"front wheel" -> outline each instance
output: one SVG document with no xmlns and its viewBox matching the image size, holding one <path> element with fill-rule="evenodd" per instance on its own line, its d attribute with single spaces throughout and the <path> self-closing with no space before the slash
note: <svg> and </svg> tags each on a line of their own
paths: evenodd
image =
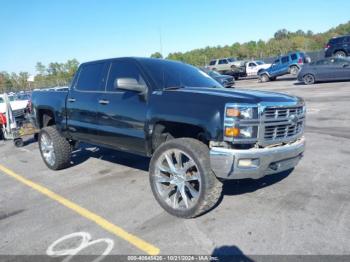
<svg viewBox="0 0 350 262">
<path fill-rule="evenodd" d="M 268 82 L 270 79 L 268 75 L 267 74 L 263 74 L 261 75 L 260 76 L 260 81 L 264 83 L 264 82 Z"/>
<path fill-rule="evenodd" d="M 56 126 L 50 126 L 42 129 L 39 134 L 39 147 L 42 158 L 47 167 L 53 170 L 59 170 L 68 167 L 70 163 L 71 151 L 71 146 L 67 139 L 63 137 L 55 127 Z"/>
<path fill-rule="evenodd" d="M 315 83 L 315 78 L 312 74 L 308 74 L 304 76 L 303 79 L 303 80 L 306 85 L 310 85 Z"/>
<path fill-rule="evenodd" d="M 154 154 L 151 160 L 150 167 L 150 182 L 152 191 L 157 201 L 165 211 L 175 216 L 183 218 L 192 218 L 204 213 L 212 208 L 217 202 L 221 194 L 222 188 L 222 184 L 215 176 L 210 166 L 209 153 L 208 147 L 204 144 L 197 140 L 189 138 L 180 138 L 166 142 L 159 147 Z"/>
</svg>

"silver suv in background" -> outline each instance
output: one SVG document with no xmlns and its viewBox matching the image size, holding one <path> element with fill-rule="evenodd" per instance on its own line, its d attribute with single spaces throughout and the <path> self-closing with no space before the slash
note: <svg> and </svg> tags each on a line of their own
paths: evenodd
<svg viewBox="0 0 350 262">
<path fill-rule="evenodd" d="M 225 74 L 232 72 L 232 70 L 243 65 L 242 64 L 243 61 L 240 61 L 235 58 L 221 58 L 219 59 L 214 59 L 210 61 L 208 66 L 206 67 L 208 68 L 211 70 L 212 70 Z"/>
</svg>

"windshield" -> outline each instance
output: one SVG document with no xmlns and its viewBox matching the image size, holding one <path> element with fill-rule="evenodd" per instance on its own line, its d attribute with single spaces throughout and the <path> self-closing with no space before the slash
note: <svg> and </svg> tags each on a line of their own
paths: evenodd
<svg viewBox="0 0 350 262">
<path fill-rule="evenodd" d="M 160 89 L 172 87 L 212 87 L 216 88 L 218 87 L 222 87 L 218 82 L 214 80 L 207 74 L 201 70 L 193 66 L 184 63 L 167 60 L 155 59 L 143 59 L 139 60 L 151 77 L 158 85 Z"/>
<path fill-rule="evenodd" d="M 214 77 L 218 77 L 222 76 L 222 75 L 215 71 L 211 70 L 208 72 L 208 74 L 209 76 Z"/>
</svg>

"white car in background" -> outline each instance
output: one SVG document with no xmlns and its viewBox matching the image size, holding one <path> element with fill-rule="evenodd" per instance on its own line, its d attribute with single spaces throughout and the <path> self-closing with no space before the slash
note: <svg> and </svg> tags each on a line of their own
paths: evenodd
<svg viewBox="0 0 350 262">
<path fill-rule="evenodd" d="M 246 75 L 249 76 L 257 76 L 259 71 L 271 67 L 271 64 L 268 64 L 262 61 L 247 61 L 245 65 L 246 65 L 245 71 L 246 69 Z"/>
<path fill-rule="evenodd" d="M 8 95 L 13 113 L 14 117 L 18 117 L 26 115 L 25 114 L 25 109 L 27 108 L 29 100 L 16 100 L 16 98 L 15 96 L 10 94 L 11 95 Z M 5 113 L 6 111 L 6 106 L 3 94 L 0 94 L 0 113 Z"/>
</svg>

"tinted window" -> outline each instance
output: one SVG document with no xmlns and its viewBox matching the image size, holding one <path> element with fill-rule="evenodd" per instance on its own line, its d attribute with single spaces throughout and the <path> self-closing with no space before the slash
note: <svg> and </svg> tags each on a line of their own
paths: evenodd
<svg viewBox="0 0 350 262">
<path fill-rule="evenodd" d="M 332 61 L 333 63 L 343 65 L 344 64 L 348 64 L 350 61 L 345 59 L 339 58 L 336 58 L 332 59 Z"/>
<path fill-rule="evenodd" d="M 340 44 L 344 41 L 344 37 L 340 37 L 338 38 L 334 38 L 330 40 L 330 43 L 333 44 Z"/>
<path fill-rule="evenodd" d="M 214 80 L 208 75 L 202 71 L 197 68 L 180 62 L 176 62 L 167 60 L 140 60 L 140 62 L 143 67 L 148 73 L 156 84 L 161 88 L 172 87 L 220 87 L 220 84 Z"/>
<path fill-rule="evenodd" d="M 209 65 L 215 65 L 216 64 L 216 60 L 211 60 L 213 61 L 210 61 Z"/>
<path fill-rule="evenodd" d="M 297 58 L 297 54 L 291 54 L 291 58 L 292 60 L 296 60 Z"/>
<path fill-rule="evenodd" d="M 225 59 L 221 59 L 223 60 L 219 60 L 219 64 L 226 64 L 229 62 Z"/>
<path fill-rule="evenodd" d="M 0 98 L 0 103 L 4 103 L 4 102 L 3 98 Z"/>
<path fill-rule="evenodd" d="M 281 61 L 278 59 L 274 61 L 274 64 L 277 64 Z"/>
<path fill-rule="evenodd" d="M 117 83 L 117 79 L 123 78 L 127 78 L 136 80 L 139 84 L 145 85 L 145 83 L 142 77 L 139 69 L 135 63 L 136 62 L 130 61 L 116 61 L 112 63 L 109 74 L 108 78 L 107 87 L 107 91 L 114 91 L 118 88 Z"/>
<path fill-rule="evenodd" d="M 84 91 L 98 91 L 103 90 L 103 83 L 104 83 L 103 79 L 102 79 L 105 67 L 105 63 L 103 62 L 99 62 L 101 63 L 94 63 L 82 65 L 82 66 L 79 73 L 79 77 L 76 85 L 76 89 Z"/>
<path fill-rule="evenodd" d="M 235 62 L 237 60 L 234 58 L 228 58 L 227 60 L 230 62 Z"/>
<path fill-rule="evenodd" d="M 284 63 L 288 63 L 289 62 L 289 58 L 290 57 L 286 56 L 281 58 L 281 61 L 284 65 Z"/>
</svg>

